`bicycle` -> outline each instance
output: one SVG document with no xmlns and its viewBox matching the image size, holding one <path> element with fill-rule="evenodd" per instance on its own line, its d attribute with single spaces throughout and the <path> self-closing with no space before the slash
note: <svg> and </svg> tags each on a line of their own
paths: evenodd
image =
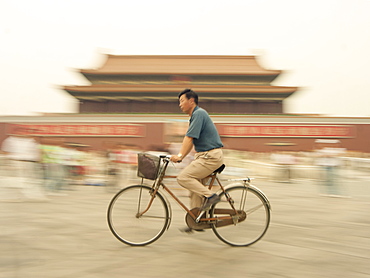
<svg viewBox="0 0 370 278">
<path fill-rule="evenodd" d="M 267 197 L 260 189 L 250 184 L 251 178 L 232 180 L 238 182 L 224 187 L 217 175 L 221 173 L 225 167 L 224 164 L 207 177 L 210 190 L 216 181 L 220 188 L 217 193 L 221 196 L 221 201 L 213 205 L 209 211 L 202 211 L 198 208 L 190 209 L 179 200 L 175 195 L 162 181 L 167 178 L 175 178 L 175 176 L 167 176 L 166 172 L 170 159 L 168 155 L 153 156 L 141 152 L 138 159 L 138 174 L 142 179 L 141 184 L 129 186 L 120 190 L 110 201 L 107 212 L 107 219 L 110 230 L 119 241 L 132 246 L 142 246 L 150 244 L 158 240 L 169 227 L 172 219 L 172 212 L 170 203 L 165 196 L 158 190 L 162 188 L 187 212 L 185 219 L 188 226 L 192 229 L 197 230 L 212 229 L 214 233 L 221 241 L 232 246 L 248 246 L 260 240 L 265 234 L 269 226 L 271 206 Z M 144 184 L 145 179 L 155 180 L 151 186 Z M 141 163 L 140 158 L 149 158 L 150 163 Z"/>
</svg>

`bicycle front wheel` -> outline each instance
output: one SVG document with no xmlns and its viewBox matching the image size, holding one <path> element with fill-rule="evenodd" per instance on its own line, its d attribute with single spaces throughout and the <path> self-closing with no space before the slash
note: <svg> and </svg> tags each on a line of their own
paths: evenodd
<svg viewBox="0 0 370 278">
<path fill-rule="evenodd" d="M 248 246 L 256 242 L 263 237 L 268 228 L 270 220 L 270 209 L 265 199 L 258 191 L 253 188 L 247 187 L 241 185 L 227 189 L 226 191 L 234 201 L 234 206 L 237 211 L 239 216 L 237 216 L 233 213 L 224 193 L 220 194 L 221 201 L 213 206 L 210 212 L 212 217 L 221 217 L 230 216 L 235 218 L 232 220 L 223 220 L 213 224 L 212 228 L 216 236 L 222 241 L 232 246 Z"/>
<path fill-rule="evenodd" d="M 107 213 L 107 219 L 109 227 L 111 231 L 117 239 L 126 244 L 133 246 L 141 246 L 149 244 L 160 238 L 168 226 L 170 220 L 169 217 L 169 208 L 163 196 L 158 191 L 155 197 L 152 201 L 152 191 L 151 187 L 143 185 L 134 185 L 123 189 L 114 196 L 109 205 Z"/>
</svg>

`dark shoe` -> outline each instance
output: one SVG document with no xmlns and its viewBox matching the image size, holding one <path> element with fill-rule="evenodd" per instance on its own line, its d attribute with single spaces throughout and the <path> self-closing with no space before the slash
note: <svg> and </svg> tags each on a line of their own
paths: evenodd
<svg viewBox="0 0 370 278">
<path fill-rule="evenodd" d="M 190 234 L 194 232 L 195 231 L 199 232 L 203 232 L 206 230 L 200 229 L 193 229 L 189 227 L 184 227 L 186 228 L 180 228 L 179 230 L 182 232 Z"/>
<path fill-rule="evenodd" d="M 201 209 L 202 211 L 206 211 L 210 209 L 212 205 L 216 204 L 216 203 L 220 202 L 220 197 L 216 194 L 214 194 L 210 197 L 206 198 L 206 199 Z"/>
<path fill-rule="evenodd" d="M 192 229 L 189 227 L 183 227 L 185 228 L 180 228 L 179 230 L 184 233 L 188 233 L 189 234 L 193 233 L 193 229 Z"/>
</svg>

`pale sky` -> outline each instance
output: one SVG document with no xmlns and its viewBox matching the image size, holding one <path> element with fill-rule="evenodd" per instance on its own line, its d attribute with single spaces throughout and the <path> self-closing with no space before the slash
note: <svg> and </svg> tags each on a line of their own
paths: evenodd
<svg viewBox="0 0 370 278">
<path fill-rule="evenodd" d="M 231 0 L 227 1 L 211 0 L 166 1 L 162 0 L 151 1 L 113 0 L 0 0 L 0 115 L 33 115 L 43 113 L 58 113 L 77 112 L 76 100 L 57 87 L 67 85 L 85 85 L 90 84 L 74 69 L 86 69 L 99 67 L 105 54 L 136 55 L 258 55 L 262 66 L 269 69 L 284 70 L 283 74 L 272 85 L 299 86 L 300 90 L 284 102 L 286 113 L 311 113 L 327 115 L 356 116 L 370 116 L 370 0 Z"/>
</svg>

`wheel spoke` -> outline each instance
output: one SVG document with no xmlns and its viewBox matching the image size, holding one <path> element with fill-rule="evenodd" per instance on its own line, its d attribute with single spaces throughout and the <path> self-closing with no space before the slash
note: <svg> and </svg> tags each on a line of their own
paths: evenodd
<svg viewBox="0 0 370 278">
<path fill-rule="evenodd" d="M 246 214 L 248 215 L 256 211 L 260 208 L 264 206 L 264 205 L 262 202 L 260 205 L 256 206 L 245 211 Z"/>
<path fill-rule="evenodd" d="M 142 215 L 141 218 L 153 218 L 162 219 L 166 219 L 166 217 L 154 216 L 146 215 Z"/>
</svg>

